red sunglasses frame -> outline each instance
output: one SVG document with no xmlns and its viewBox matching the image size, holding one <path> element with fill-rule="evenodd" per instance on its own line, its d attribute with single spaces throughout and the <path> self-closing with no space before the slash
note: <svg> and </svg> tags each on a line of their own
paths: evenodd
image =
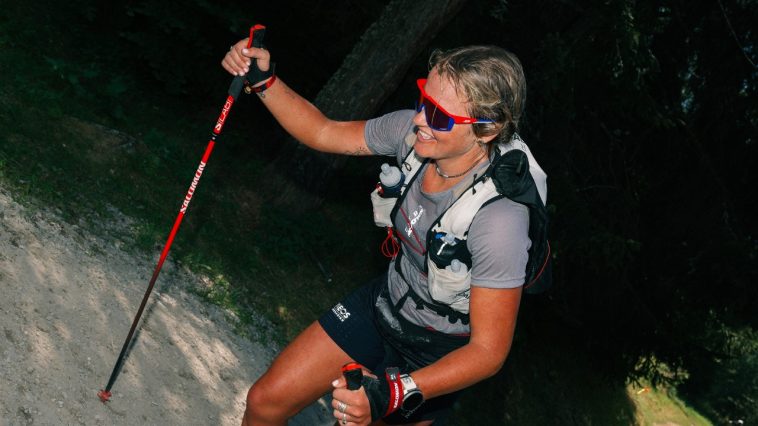
<svg viewBox="0 0 758 426">
<path fill-rule="evenodd" d="M 422 107 L 425 111 L 425 116 L 427 123 L 432 130 L 445 131 L 449 131 L 453 129 L 454 124 L 465 124 L 488 123 L 492 123 L 494 120 L 484 119 L 480 119 L 469 117 L 455 115 L 448 112 L 436 101 L 427 94 L 424 89 L 427 79 L 425 78 L 421 78 L 417 80 L 417 85 L 420 92 L 420 96 L 416 108 L 416 112 L 421 112 Z M 448 118 L 446 127 L 433 126 L 432 123 L 434 115 L 438 110 Z M 425 105 L 425 100 L 430 102 L 435 108 L 435 110 L 430 112 L 428 108 Z"/>
</svg>

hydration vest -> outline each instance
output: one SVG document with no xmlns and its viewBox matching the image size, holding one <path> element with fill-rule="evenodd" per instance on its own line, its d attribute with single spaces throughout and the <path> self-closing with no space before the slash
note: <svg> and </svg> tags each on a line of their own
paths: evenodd
<svg viewBox="0 0 758 426">
<path fill-rule="evenodd" d="M 498 143 L 490 165 L 483 174 L 468 176 L 469 185 L 460 185 L 454 193 L 454 202 L 438 216 L 429 229 L 426 238 L 427 245 L 425 266 L 430 294 L 436 303 L 426 302 L 410 288 L 410 297 L 420 306 L 426 307 L 442 316 L 447 316 L 452 323 L 460 319 L 468 324 L 471 275 L 471 255 L 466 245 L 469 230 L 475 215 L 482 207 L 503 197 L 526 206 L 529 212 L 529 237 L 531 241 L 526 268 L 524 292 L 528 294 L 542 293 L 551 285 L 550 247 L 547 238 L 548 215 L 545 207 L 547 194 L 546 175 L 534 158 L 526 144 L 517 133 L 508 143 Z M 417 157 L 412 147 L 400 165 L 405 178 L 398 198 L 381 198 L 378 188 L 371 194 L 375 223 L 383 227 L 393 227 L 392 221 L 405 197 L 407 189 L 419 176 L 419 172 L 430 160 Z M 454 258 L 466 265 L 465 272 L 453 272 L 449 267 Z M 415 142 L 415 133 L 411 132 L 404 141 L 410 146 Z M 395 258 L 395 267 L 401 275 L 399 257 Z"/>
</svg>

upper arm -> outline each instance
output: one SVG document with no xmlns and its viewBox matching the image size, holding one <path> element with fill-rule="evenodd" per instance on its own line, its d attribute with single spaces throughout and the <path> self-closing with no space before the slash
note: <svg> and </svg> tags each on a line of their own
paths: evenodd
<svg viewBox="0 0 758 426">
<path fill-rule="evenodd" d="M 513 337 L 524 280 L 529 247 L 531 243 L 528 237 L 528 211 L 525 206 L 506 199 L 501 199 L 484 207 L 477 213 L 470 230 L 468 243 L 472 258 L 472 279 L 470 303 L 471 344 L 482 349 L 482 353 L 488 354 L 493 365 L 499 368 L 509 351 Z"/>
<path fill-rule="evenodd" d="M 311 147 L 324 152 L 352 155 L 402 155 L 405 138 L 413 127 L 413 110 L 400 110 L 366 121 L 337 121 L 326 119 L 318 125 L 318 130 L 315 138 L 317 142 Z"/>
<path fill-rule="evenodd" d="M 511 288 L 520 286 L 524 284 L 528 253 L 531 243 L 528 233 L 529 225 L 529 216 L 528 209 L 523 205 L 512 201 L 506 198 L 502 198 L 481 208 L 475 216 L 469 231 L 467 245 L 472 256 L 472 286 L 492 288 Z"/>
<path fill-rule="evenodd" d="M 367 144 L 365 137 L 365 133 L 366 121 L 338 121 L 328 120 L 318 133 L 315 148 L 320 151 L 338 154 L 353 155 L 371 155 L 372 153 Z"/>
<path fill-rule="evenodd" d="M 523 287 L 499 289 L 476 287 L 471 287 L 470 314 L 471 339 L 469 344 L 483 349 L 480 353 L 485 354 L 493 364 L 499 369 L 506 357 L 510 349 L 514 334 L 516 322 Z"/>
</svg>

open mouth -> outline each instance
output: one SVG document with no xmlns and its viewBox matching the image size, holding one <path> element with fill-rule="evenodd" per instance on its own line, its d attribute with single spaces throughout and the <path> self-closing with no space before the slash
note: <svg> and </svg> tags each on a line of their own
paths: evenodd
<svg viewBox="0 0 758 426">
<path fill-rule="evenodd" d="M 433 140 L 434 140 L 434 136 L 431 134 L 426 132 L 419 129 L 416 134 L 417 135 L 417 139 L 422 142 L 427 142 Z"/>
</svg>

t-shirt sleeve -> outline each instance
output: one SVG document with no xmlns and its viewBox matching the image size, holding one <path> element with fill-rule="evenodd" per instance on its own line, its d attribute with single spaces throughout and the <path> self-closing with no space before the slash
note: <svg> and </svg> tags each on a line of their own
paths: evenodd
<svg viewBox="0 0 758 426">
<path fill-rule="evenodd" d="M 412 120 L 415 114 L 414 110 L 401 110 L 386 114 L 380 117 L 368 120 L 365 127 L 364 134 L 365 139 L 370 150 L 375 154 L 389 156 L 400 156 L 401 151 L 407 152 L 404 141 L 405 137 L 409 133 L 413 126 Z"/>
<path fill-rule="evenodd" d="M 491 288 L 515 288 L 524 285 L 526 267 L 531 241 L 528 236 L 529 220 L 528 208 L 522 204 L 516 203 L 506 198 L 502 198 L 491 203 L 480 209 L 475 216 L 469 231 L 467 244 L 472 257 L 472 286 Z"/>
</svg>

